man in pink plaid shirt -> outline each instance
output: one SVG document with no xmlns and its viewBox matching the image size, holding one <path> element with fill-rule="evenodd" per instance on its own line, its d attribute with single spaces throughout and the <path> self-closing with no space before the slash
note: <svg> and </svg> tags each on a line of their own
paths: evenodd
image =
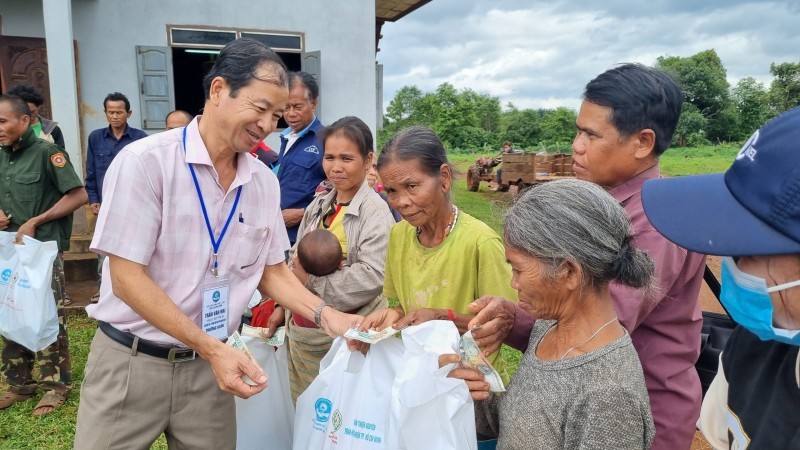
<svg viewBox="0 0 800 450">
<path fill-rule="evenodd" d="M 75 448 L 148 448 L 163 431 L 170 447 L 232 449 L 237 445 L 233 394 L 246 399 L 268 387 L 263 371 L 243 353 L 223 343 L 237 329 L 242 312 L 256 289 L 297 313 L 319 324 L 332 335 L 339 335 L 357 322 L 357 318 L 325 307 L 325 303 L 305 289 L 283 262 L 289 244 L 280 209 L 279 185 L 273 172 L 246 153 L 274 130 L 289 97 L 286 68 L 274 52 L 255 40 L 239 39 L 226 46 L 204 81 L 206 100 L 203 114 L 184 127 L 157 134 L 126 147 L 114 160 L 106 176 L 103 203 L 91 249 L 107 256 L 99 304 L 87 307 L 88 313 L 100 323 L 90 350 L 80 399 Z"/>
</svg>

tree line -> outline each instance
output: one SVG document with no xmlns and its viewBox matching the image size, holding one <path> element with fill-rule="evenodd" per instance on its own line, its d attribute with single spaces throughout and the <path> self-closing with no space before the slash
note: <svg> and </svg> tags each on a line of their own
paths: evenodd
<svg viewBox="0 0 800 450">
<path fill-rule="evenodd" d="M 555 109 L 519 109 L 511 102 L 502 107 L 499 98 L 468 89 L 458 90 L 449 83 L 443 83 L 433 92 L 425 93 L 415 86 L 405 86 L 399 90 L 389 104 L 384 117 L 383 129 L 378 132 L 378 149 L 400 129 L 413 125 L 423 125 L 435 130 L 450 151 L 472 152 L 499 148 L 505 140 L 513 142 L 516 148 L 542 148 L 561 151 L 569 150 L 575 131 L 576 111 L 562 106 Z M 684 90 L 685 102 L 673 141 L 673 146 L 693 146 L 742 141 L 767 120 L 788 109 L 800 105 L 800 63 L 785 62 L 771 64 L 770 69 L 773 79 L 769 87 L 751 77 L 742 78 L 734 87 L 728 83 L 726 70 L 715 50 L 710 49 L 688 57 L 666 56 L 657 58 L 656 67 L 670 73 Z"/>
</svg>

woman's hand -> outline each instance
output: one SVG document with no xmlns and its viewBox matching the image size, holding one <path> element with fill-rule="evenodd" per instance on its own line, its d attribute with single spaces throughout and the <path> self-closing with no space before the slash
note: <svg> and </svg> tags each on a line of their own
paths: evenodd
<svg viewBox="0 0 800 450">
<path fill-rule="evenodd" d="M 375 310 L 364 317 L 359 327 L 359 331 L 374 330 L 382 330 L 394 324 L 403 317 L 403 309 L 399 308 L 387 308 Z M 354 339 L 347 339 L 348 348 L 352 351 L 359 351 L 366 355 L 369 349 L 370 344 Z"/>
<path fill-rule="evenodd" d="M 388 308 L 375 310 L 364 317 L 364 318 L 358 331 L 375 330 L 379 331 L 396 324 L 403 318 L 404 314 L 401 308 L 398 307 L 394 308 Z"/>
<path fill-rule="evenodd" d="M 465 381 L 470 392 L 471 397 L 474 401 L 485 400 L 489 398 L 489 385 L 485 380 L 484 375 L 476 369 L 467 367 L 457 367 L 447 374 L 448 377 L 461 379 Z M 459 355 L 455 354 L 443 354 L 439 356 L 439 368 L 443 367 L 449 364 L 459 364 L 461 359 Z"/>
<path fill-rule="evenodd" d="M 499 349 L 503 341 L 507 337 L 514 325 L 516 311 L 514 303 L 501 297 L 491 296 L 483 296 L 473 302 L 468 306 L 469 310 L 478 314 L 468 323 L 468 329 L 473 330 L 473 335 L 479 347 L 484 350 L 484 355 L 488 355 Z"/>
<path fill-rule="evenodd" d="M 445 310 L 423 308 L 421 309 L 416 309 L 408 313 L 401 319 L 397 322 L 395 328 L 398 329 L 402 329 L 408 326 L 419 325 L 428 321 L 435 320 L 444 320 L 448 319 L 447 311 Z"/>
<path fill-rule="evenodd" d="M 338 311 L 329 306 L 322 307 L 320 318 L 322 328 L 329 336 L 334 337 L 343 336 L 348 329 L 358 327 L 363 317 L 359 315 L 351 314 Z"/>
<path fill-rule="evenodd" d="M 289 266 L 292 272 L 304 286 L 307 281 L 308 277 L 307 273 L 297 257 L 295 256 L 292 260 Z"/>
<path fill-rule="evenodd" d="M 273 312 L 270 316 L 267 322 L 267 331 L 264 335 L 268 338 L 273 337 L 278 328 L 285 325 L 286 315 L 285 309 L 278 305 L 276 305 Z"/>
</svg>

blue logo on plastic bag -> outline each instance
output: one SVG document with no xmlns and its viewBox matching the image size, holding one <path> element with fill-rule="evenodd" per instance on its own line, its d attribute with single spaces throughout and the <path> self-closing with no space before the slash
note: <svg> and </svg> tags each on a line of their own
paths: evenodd
<svg viewBox="0 0 800 450">
<path fill-rule="evenodd" d="M 0 279 L 4 282 L 8 282 L 12 274 L 12 270 L 10 269 L 4 269 L 0 275 Z"/>
<path fill-rule="evenodd" d="M 218 291 L 214 291 L 212 297 L 213 302 L 217 303 L 220 299 L 220 292 Z"/>
<path fill-rule="evenodd" d="M 316 402 L 315 401 L 316 420 L 320 422 L 324 423 L 328 421 L 330 417 L 332 406 L 331 401 L 325 398 L 318 398 Z"/>
</svg>

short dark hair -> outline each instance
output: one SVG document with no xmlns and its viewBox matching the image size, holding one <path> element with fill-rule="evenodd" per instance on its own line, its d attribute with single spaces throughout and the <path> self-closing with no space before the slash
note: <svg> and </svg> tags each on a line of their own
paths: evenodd
<svg viewBox="0 0 800 450">
<path fill-rule="evenodd" d="M 125 111 L 127 112 L 131 110 L 130 102 L 128 98 L 123 94 L 119 92 L 113 92 L 108 94 L 105 98 L 103 103 L 104 107 L 104 111 L 107 107 L 107 103 L 110 101 L 123 101 L 125 106 Z"/>
<path fill-rule="evenodd" d="M 386 143 L 379 155 L 377 165 L 378 169 L 393 160 L 404 161 L 416 160 L 429 175 L 438 177 L 443 163 L 453 168 L 448 160 L 445 148 L 438 136 L 431 130 L 422 126 L 413 126 L 401 130 Z"/>
<path fill-rule="evenodd" d="M 18 84 L 8 91 L 6 94 L 16 96 L 22 98 L 26 102 L 35 104 L 37 107 L 43 105 L 45 100 L 41 93 L 35 88 L 31 85 L 27 84 Z"/>
<path fill-rule="evenodd" d="M 317 101 L 319 94 L 319 87 L 314 77 L 309 73 L 301 71 L 289 73 L 289 89 L 292 89 L 298 82 L 305 86 L 309 94 L 309 99 L 313 101 Z"/>
<path fill-rule="evenodd" d="M 30 116 L 31 112 L 29 107 L 26 101 L 22 98 L 15 95 L 8 94 L 4 95 L 0 95 L 0 102 L 6 102 L 10 104 L 13 111 L 20 117 L 25 115 Z"/>
<path fill-rule="evenodd" d="M 343 255 L 341 245 L 337 237 L 331 232 L 325 229 L 315 229 L 302 237 L 297 246 L 297 257 L 304 270 L 311 275 L 320 276 L 326 276 L 336 271 L 339 267 L 341 263 Z"/>
<path fill-rule="evenodd" d="M 624 137 L 644 129 L 652 129 L 655 133 L 654 153 L 660 156 L 669 146 L 679 118 L 684 97 L 680 88 L 670 75 L 659 70 L 638 64 L 622 64 L 601 74 L 587 84 L 583 96 L 585 100 L 598 105 L 611 108 L 613 112 L 610 121 Z"/>
<path fill-rule="evenodd" d="M 283 61 L 274 51 L 264 44 L 256 40 L 245 38 L 239 38 L 226 45 L 220 52 L 218 58 L 211 69 L 203 79 L 203 86 L 206 100 L 210 99 L 210 89 L 212 81 L 217 77 L 223 78 L 228 85 L 230 97 L 235 98 L 241 88 L 245 87 L 255 78 L 284 87 L 287 87 L 287 69 Z M 269 75 L 265 78 L 258 77 L 257 71 L 264 66 L 270 70 Z"/>
<path fill-rule="evenodd" d="M 174 110 L 170 112 L 165 116 L 165 122 L 168 120 L 171 115 L 176 114 L 183 114 L 189 121 L 193 120 L 194 117 L 188 112 L 184 110 Z"/>
<path fill-rule="evenodd" d="M 359 149 L 360 154 L 365 158 L 374 150 L 373 142 L 373 136 L 368 126 L 359 118 L 352 116 L 347 116 L 338 120 L 332 124 L 324 128 L 321 135 L 323 143 L 330 137 L 337 134 L 340 134 L 355 143 Z"/>
</svg>

